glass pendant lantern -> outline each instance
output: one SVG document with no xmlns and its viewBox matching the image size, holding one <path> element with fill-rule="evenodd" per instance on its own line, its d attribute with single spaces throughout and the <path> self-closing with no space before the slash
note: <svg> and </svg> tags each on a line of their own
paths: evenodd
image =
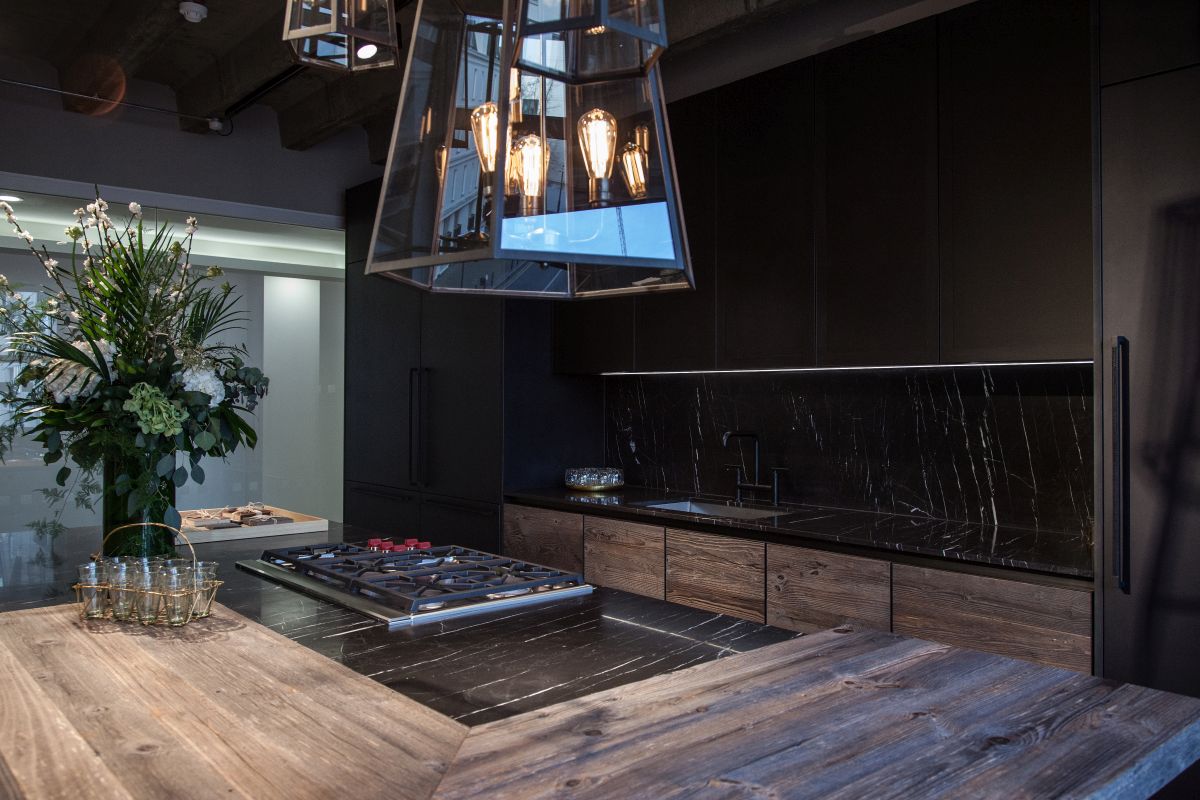
<svg viewBox="0 0 1200 800">
<path fill-rule="evenodd" d="M 435 291 L 480 292 L 568 298 L 694 288 L 656 61 L 665 44 L 661 0 L 422 0 L 418 13 L 366 270 Z"/>
<path fill-rule="evenodd" d="M 399 46 L 393 0 L 287 0 L 283 38 L 291 44 L 297 59 L 301 63 L 344 71 L 357 71 L 398 65 Z"/>
</svg>

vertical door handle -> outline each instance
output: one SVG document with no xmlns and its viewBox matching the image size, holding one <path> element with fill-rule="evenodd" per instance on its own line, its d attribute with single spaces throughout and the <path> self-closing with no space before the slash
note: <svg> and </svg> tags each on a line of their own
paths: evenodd
<svg viewBox="0 0 1200 800">
<path fill-rule="evenodd" d="M 431 383 L 432 369 L 423 368 L 420 383 L 421 397 L 420 401 L 421 431 L 421 468 L 420 472 L 422 488 L 427 487 L 430 481 L 429 452 L 431 448 L 429 444 L 429 418 L 430 410 L 429 395 Z"/>
<path fill-rule="evenodd" d="M 418 478 L 416 474 L 416 463 L 418 459 L 420 443 L 419 416 L 420 370 L 416 368 L 409 368 L 409 408 L 408 419 L 409 431 L 408 454 L 408 478 L 410 485 L 419 485 Z"/>
<path fill-rule="evenodd" d="M 1111 370 L 1112 392 L 1112 574 L 1120 591 L 1130 594 L 1130 478 L 1129 474 L 1130 452 L 1129 393 L 1129 342 L 1124 336 L 1118 336 L 1113 340 Z"/>
</svg>

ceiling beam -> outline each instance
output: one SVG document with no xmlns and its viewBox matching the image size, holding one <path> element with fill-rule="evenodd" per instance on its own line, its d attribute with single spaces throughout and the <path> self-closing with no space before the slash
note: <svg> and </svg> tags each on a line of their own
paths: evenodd
<svg viewBox="0 0 1200 800">
<path fill-rule="evenodd" d="M 152 3 L 112 3 L 107 10 L 88 31 L 82 51 L 75 51 L 57 63 L 61 88 L 71 92 L 108 99 L 122 99 L 127 81 L 183 23 L 178 11 L 178 0 L 157 0 Z M 63 95 L 63 105 L 67 110 L 90 114 L 105 111 L 109 105 L 99 101 Z"/>
<path fill-rule="evenodd" d="M 177 107 L 181 113 L 207 118 L 224 116 L 226 111 L 251 93 L 292 69 L 295 64 L 290 46 L 282 40 L 283 24 L 283 7 L 281 3 L 279 13 L 257 27 L 215 59 L 212 64 L 177 90 Z M 201 132 L 207 129 L 204 123 L 181 118 L 181 126 L 186 130 Z"/>
<path fill-rule="evenodd" d="M 402 71 L 397 68 L 380 68 L 366 72 L 348 75 L 326 85 L 290 106 L 277 112 L 282 145 L 288 149 L 305 150 L 349 127 L 363 124 L 377 116 L 394 113 L 402 80 Z"/>
</svg>

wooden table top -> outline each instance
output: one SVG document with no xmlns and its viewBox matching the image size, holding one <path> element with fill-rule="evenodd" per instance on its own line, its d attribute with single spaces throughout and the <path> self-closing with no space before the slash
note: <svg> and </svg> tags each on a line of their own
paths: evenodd
<svg viewBox="0 0 1200 800">
<path fill-rule="evenodd" d="M 470 729 L 219 606 L 214 617 L 177 630 L 81 621 L 71 605 L 0 614 L 0 798 L 289 797 L 424 798 L 651 797 L 1145 797 L 1200 757 L 1200 701 L 995 656 L 885 633 L 842 628 L 792 640 Z"/>
</svg>

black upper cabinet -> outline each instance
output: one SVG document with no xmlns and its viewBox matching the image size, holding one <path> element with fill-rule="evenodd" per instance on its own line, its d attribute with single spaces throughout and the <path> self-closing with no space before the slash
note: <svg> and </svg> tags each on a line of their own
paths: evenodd
<svg viewBox="0 0 1200 800">
<path fill-rule="evenodd" d="M 419 454 L 422 490 L 442 495 L 482 501 L 499 501 L 501 479 L 503 344 L 503 299 L 484 296 L 427 294 L 422 297 L 420 396 L 417 403 L 420 419 L 414 427 L 422 433 Z"/>
<path fill-rule="evenodd" d="M 947 362 L 983 360 L 1090 358 L 1092 323 L 1091 131 L 1089 3 L 1085 0 L 982 0 L 939 16 L 941 209 L 942 359 Z"/>
<path fill-rule="evenodd" d="M 559 373 L 579 375 L 618 371 L 632 371 L 635 364 L 635 299 L 631 297 L 608 298 L 559 302 L 555 304 L 553 319 L 554 333 L 554 370 Z"/>
<path fill-rule="evenodd" d="M 636 298 L 636 368 L 642 371 L 711 369 L 715 363 L 715 305 L 714 244 L 717 215 L 714 171 L 716 134 L 715 115 L 715 92 L 708 92 L 671 103 L 668 108 L 668 119 L 691 262 L 696 282 L 696 290 L 647 295 Z"/>
<path fill-rule="evenodd" d="M 1195 0 L 1100 0 L 1100 69 L 1101 83 L 1106 85 L 1200 63 L 1200 3 Z"/>
<path fill-rule="evenodd" d="M 717 129 L 715 184 L 717 214 L 715 228 L 717 336 L 717 364 L 719 368 L 797 367 L 815 364 L 813 104 L 813 63 L 810 58 L 718 88 L 715 113 L 710 124 Z"/>
<path fill-rule="evenodd" d="M 343 521 L 348 525 L 352 525 L 390 537 L 408 538 L 421 536 L 420 519 L 420 495 L 416 492 L 369 484 L 346 481 L 344 488 L 344 508 Z"/>
<path fill-rule="evenodd" d="M 818 362 L 823 365 L 867 365 L 936 362 L 939 356 L 937 129 L 937 35 L 935 19 L 926 19 L 832 51 L 816 58 L 816 116 L 818 312 Z"/>
</svg>

